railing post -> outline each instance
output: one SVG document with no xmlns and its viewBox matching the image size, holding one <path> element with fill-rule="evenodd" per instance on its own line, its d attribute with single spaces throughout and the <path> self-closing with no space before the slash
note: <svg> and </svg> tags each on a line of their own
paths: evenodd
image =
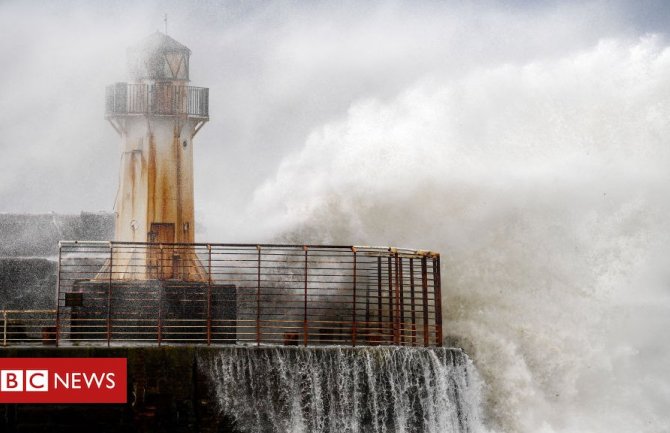
<svg viewBox="0 0 670 433">
<path fill-rule="evenodd" d="M 58 255 L 57 272 L 57 278 L 56 303 L 56 316 L 55 321 L 56 327 L 55 344 L 57 348 L 59 346 L 60 336 L 60 303 L 61 269 L 62 249 L 62 245 L 59 241 Z M 6 325 L 6 319 L 5 322 Z"/>
<path fill-rule="evenodd" d="M 404 295 L 403 268 L 402 257 L 399 257 L 396 252 L 396 257 L 398 262 L 398 266 L 397 277 L 399 283 L 398 285 L 399 307 L 400 340 L 401 344 L 405 342 L 405 314 Z"/>
<path fill-rule="evenodd" d="M 307 245 L 303 245 L 304 251 L 304 309 L 303 332 L 303 338 L 304 346 L 307 346 L 308 342 L 308 318 L 307 314 L 308 302 L 308 249 Z"/>
<path fill-rule="evenodd" d="M 397 251 L 394 253 L 395 271 L 395 302 L 396 300 L 395 310 L 394 343 L 396 344 L 400 344 L 400 328 L 401 324 L 400 319 L 400 300 L 399 263 L 399 259 Z"/>
<path fill-rule="evenodd" d="M 382 331 L 382 320 L 383 322 L 382 314 L 383 310 L 382 299 L 382 257 L 378 255 L 377 260 L 377 316 L 378 322 L 376 328 L 381 337 Z"/>
<path fill-rule="evenodd" d="M 260 245 L 257 245 L 257 279 L 256 302 L 256 343 L 259 347 L 261 338 L 260 317 L 260 303 L 261 281 L 261 249 Z"/>
<path fill-rule="evenodd" d="M 370 324 L 371 320 L 370 313 L 370 299 L 371 295 L 369 274 L 366 271 L 365 282 L 365 319 L 364 330 L 365 336 L 369 341 L 370 337 Z"/>
<path fill-rule="evenodd" d="M 209 346 L 211 343 L 211 324 L 212 320 L 211 315 L 211 309 L 212 287 L 212 256 L 211 245 L 209 244 L 207 245 L 208 253 L 208 281 L 207 304 L 207 345 Z"/>
<path fill-rule="evenodd" d="M 352 247 L 353 257 L 353 293 L 352 316 L 352 346 L 356 346 L 357 331 L 356 314 L 356 296 L 357 274 L 357 253 L 355 247 Z"/>
<path fill-rule="evenodd" d="M 411 311 L 412 331 L 412 345 L 415 346 L 416 344 L 416 316 L 415 293 L 414 268 L 414 263 L 413 265 L 414 258 L 409 258 L 410 280 Z"/>
<path fill-rule="evenodd" d="M 427 261 L 425 255 L 421 257 L 421 270 L 422 284 L 423 306 L 423 328 L 424 346 L 429 346 L 429 342 L 428 301 L 428 288 L 427 265 Z"/>
<path fill-rule="evenodd" d="M 441 296 L 441 280 L 440 257 L 438 253 L 433 256 L 433 280 L 435 304 L 436 339 L 436 345 L 441 348 L 442 345 L 442 319 Z"/>
<path fill-rule="evenodd" d="M 3 346 L 7 346 L 7 335 L 8 323 L 7 325 L 8 320 L 7 311 L 4 311 L 3 309 Z"/>
<path fill-rule="evenodd" d="M 162 339 L 162 301 L 164 288 L 163 284 L 159 283 L 158 286 L 158 307 L 157 330 L 157 344 L 160 348 Z M 161 260 L 162 258 L 162 244 L 160 250 Z M 162 268 L 161 270 L 161 277 L 162 275 Z"/>
<path fill-rule="evenodd" d="M 391 330 L 392 332 L 391 336 L 394 340 L 395 336 L 395 322 L 393 300 L 393 280 L 392 259 L 390 250 L 389 248 L 389 253 L 387 266 L 388 276 L 388 286 L 389 294 L 388 298 L 389 308 L 389 321 L 391 325 Z"/>
<path fill-rule="evenodd" d="M 108 295 L 107 318 L 107 344 L 109 348 L 111 339 L 111 301 L 112 285 L 113 263 L 113 246 L 110 242 L 109 247 L 110 252 L 109 259 L 109 267 L 108 290 Z"/>
</svg>

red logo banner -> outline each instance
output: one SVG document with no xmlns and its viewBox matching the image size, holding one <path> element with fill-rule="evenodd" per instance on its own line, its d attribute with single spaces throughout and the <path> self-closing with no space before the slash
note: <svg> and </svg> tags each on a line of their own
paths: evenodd
<svg viewBox="0 0 670 433">
<path fill-rule="evenodd" d="M 127 403 L 127 360 L 123 358 L 0 358 L 0 404 L 7 403 Z"/>
</svg>

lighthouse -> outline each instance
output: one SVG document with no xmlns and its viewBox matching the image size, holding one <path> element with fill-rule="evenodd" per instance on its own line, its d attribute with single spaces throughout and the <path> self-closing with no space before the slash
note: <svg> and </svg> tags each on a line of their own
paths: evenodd
<svg viewBox="0 0 670 433">
<path fill-rule="evenodd" d="M 90 262 L 76 268 L 76 277 L 65 296 L 64 305 L 69 311 L 70 338 L 75 341 L 123 338 L 135 341 L 182 342 L 206 338 L 210 341 L 234 342 L 236 330 L 232 324 L 237 315 L 236 285 L 218 283 L 212 271 L 211 245 L 195 245 L 194 202 L 193 139 L 209 118 L 208 89 L 190 86 L 190 49 L 163 33 L 157 32 L 128 50 L 128 82 L 118 82 L 106 87 L 105 117 L 120 136 L 120 169 L 118 189 L 115 200 L 115 233 L 113 242 L 80 244 L 90 252 L 94 251 L 100 266 Z M 68 264 L 59 269 L 75 269 L 74 265 Z"/>
<path fill-rule="evenodd" d="M 190 86 L 190 49 L 164 33 L 156 32 L 137 45 L 128 49 L 128 82 L 118 82 L 107 87 L 105 116 L 120 136 L 120 169 L 119 184 L 114 206 L 115 218 L 115 242 L 144 242 L 159 245 L 147 248 L 146 253 L 117 258 L 115 268 L 127 269 L 116 274 L 117 279 L 131 277 L 131 270 L 146 268 L 148 275 L 144 276 L 132 274 L 132 278 L 143 278 L 196 280 L 204 278 L 202 266 L 192 251 L 181 248 L 177 254 L 174 249 L 164 249 L 162 245 L 194 243 L 194 221 L 193 140 L 200 129 L 209 119 L 208 88 Z"/>
</svg>

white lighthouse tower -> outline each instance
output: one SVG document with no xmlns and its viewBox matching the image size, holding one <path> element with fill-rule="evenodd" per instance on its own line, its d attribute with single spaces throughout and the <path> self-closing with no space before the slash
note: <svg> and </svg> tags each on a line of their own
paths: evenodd
<svg viewBox="0 0 670 433">
<path fill-rule="evenodd" d="M 192 51 L 166 34 L 156 32 L 128 51 L 129 82 L 120 82 L 106 87 L 106 117 L 121 137 L 120 181 L 115 203 L 115 242 L 146 242 L 158 244 L 194 243 L 193 152 L 193 138 L 209 118 L 208 89 L 189 86 L 189 58 Z M 197 280 L 206 278 L 197 258 L 189 249 L 171 250 L 149 246 L 144 253 L 133 253 L 132 257 L 119 256 L 114 262 L 115 278 L 158 279 L 178 278 L 188 280 Z M 139 275 L 131 269 L 146 269 L 147 275 Z"/>
</svg>

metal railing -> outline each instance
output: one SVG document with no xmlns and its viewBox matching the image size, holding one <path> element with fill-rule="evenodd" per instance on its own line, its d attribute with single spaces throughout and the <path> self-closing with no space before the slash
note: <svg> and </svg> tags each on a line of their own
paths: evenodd
<svg viewBox="0 0 670 433">
<path fill-rule="evenodd" d="M 168 82 L 160 83 L 153 84 L 133 83 L 116 83 L 106 87 L 106 106 L 105 113 L 107 117 L 134 114 L 179 115 L 185 115 L 207 119 L 209 115 L 209 109 L 208 88 L 185 86 L 178 86 Z"/>
<path fill-rule="evenodd" d="M 116 242 L 61 242 L 59 256 L 57 331 L 57 340 L 80 341 L 175 343 L 184 342 L 209 344 L 260 343 L 296 345 L 336 344 L 357 345 L 413 345 L 436 346 L 441 345 L 440 264 L 438 254 L 422 251 L 369 247 L 301 245 L 184 244 L 125 243 Z"/>
<path fill-rule="evenodd" d="M 2 337 L 2 346 L 21 344 L 37 343 L 52 344 L 56 344 L 56 310 L 0 310 L 0 317 Z"/>
<path fill-rule="evenodd" d="M 441 346 L 442 335 L 440 255 L 432 252 L 379 247 L 300 245 L 195 244 L 174 244 L 64 241 L 60 243 L 56 310 L 32 324 L 34 337 L 39 329 L 43 342 L 59 344 L 167 344 L 182 343 L 193 344 L 384 345 Z M 5 343 L 25 341 L 25 336 L 15 331 L 15 339 L 7 329 L 20 323 L 5 317 Z"/>
</svg>

